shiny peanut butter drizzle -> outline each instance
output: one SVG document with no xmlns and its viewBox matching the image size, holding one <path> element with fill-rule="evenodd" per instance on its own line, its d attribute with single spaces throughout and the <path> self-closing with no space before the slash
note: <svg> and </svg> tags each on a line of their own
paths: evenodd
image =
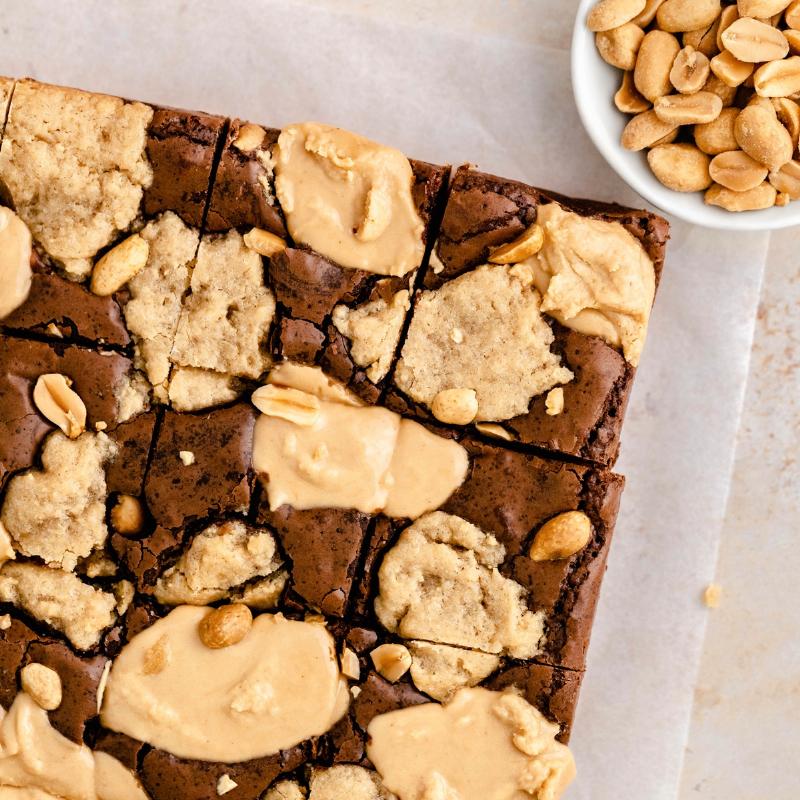
<svg viewBox="0 0 800 800">
<path fill-rule="evenodd" d="M 428 800 L 432 798 L 455 798 L 469 800 L 557 800 L 575 775 L 574 761 L 568 748 L 555 740 L 559 727 L 547 721 L 538 710 L 514 693 L 462 688 L 446 705 L 431 703 L 406 708 L 376 716 L 368 727 L 369 741 L 367 752 L 385 786 L 402 800 Z"/>
<path fill-rule="evenodd" d="M 424 226 L 413 201 L 412 190 L 414 178 L 409 160 L 400 152 L 341 129 L 316 123 L 304 123 L 290 126 L 282 130 L 275 153 L 276 192 L 294 240 L 347 267 L 385 275 L 404 275 L 420 265 L 424 252 L 423 234 Z"/>
<path fill-rule="evenodd" d="M 421 425 L 384 408 L 365 406 L 316 368 L 282 365 L 271 372 L 266 386 L 254 393 L 253 400 L 262 413 L 256 423 L 252 465 L 266 484 L 271 509 L 287 504 L 299 510 L 318 508 L 354 508 L 367 513 L 385 512 L 388 516 L 415 518 L 442 505 L 464 480 L 468 467 L 467 451 L 459 444 L 431 433 Z"/>
<path fill-rule="evenodd" d="M 539 207 L 537 223 L 545 229 L 544 244 L 539 253 L 526 261 L 533 269 L 535 285 L 542 295 L 541 310 L 555 318 L 564 325 L 584 334 L 598 336 L 614 346 L 621 348 L 626 359 L 633 365 L 637 366 L 644 345 L 649 318 L 655 292 L 655 272 L 653 263 L 640 243 L 619 223 L 584 217 L 565 210 L 555 203 Z"/>
<path fill-rule="evenodd" d="M 101 752 L 94 753 L 87 747 L 68 740 L 51 726 L 46 712 L 25 693 L 19 693 L 7 712 L 0 711 L 0 797 L 42 800 L 148 800 L 147 796 L 131 772 L 113 757 Z M 16 787 L 20 792 L 3 792 L 8 787 Z"/>
<path fill-rule="evenodd" d="M 350 698 L 346 682 L 339 670 L 333 639 L 322 624 L 288 620 L 279 614 L 261 614 L 243 640 L 222 649 L 210 649 L 199 639 L 199 625 L 210 609 L 183 605 L 133 638 L 113 663 L 100 712 L 104 727 L 126 734 L 182 758 L 229 763 L 235 763 L 271 755 L 329 730 L 345 713 Z"/>
<path fill-rule="evenodd" d="M 32 253 L 32 239 L 30 231 L 22 220 L 8 208 L 0 207 L 0 320 L 8 316 L 25 302 L 30 291 L 32 276 L 30 261 Z"/>
</svg>

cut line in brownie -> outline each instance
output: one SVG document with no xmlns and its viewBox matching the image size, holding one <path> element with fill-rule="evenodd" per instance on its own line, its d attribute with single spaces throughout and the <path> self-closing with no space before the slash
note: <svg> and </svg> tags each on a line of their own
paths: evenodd
<svg viewBox="0 0 800 800">
<path fill-rule="evenodd" d="M 655 289 L 662 271 L 669 224 L 654 214 L 595 202 L 572 199 L 517 182 L 461 167 L 454 177 L 430 268 L 425 273 L 423 290 L 417 294 L 409 328 L 387 397 L 389 407 L 429 419 L 435 412 L 429 398 L 438 388 L 478 391 L 474 415 L 493 434 L 521 443 L 611 466 L 617 458 L 621 429 Z M 630 285 L 639 286 L 640 269 L 648 282 L 646 298 L 638 298 L 621 283 L 614 287 L 612 277 L 617 264 L 630 268 Z M 513 359 L 508 351 L 519 332 L 532 324 L 534 332 L 526 343 L 525 358 Z M 426 344 L 432 319 L 440 319 L 452 338 Z M 622 345 L 586 333 L 587 324 L 598 331 L 630 338 Z M 482 366 L 470 356 L 470 343 L 478 341 L 482 355 L 493 363 Z M 632 310 L 628 318 L 604 307 L 604 297 Z M 581 271 L 570 272 L 563 265 L 572 255 L 583 259 Z M 548 220 L 537 228 L 541 208 L 557 208 L 566 213 L 548 213 Z M 555 291 L 556 279 L 543 275 L 543 266 L 560 271 Z M 609 272 L 599 273 L 595 283 L 587 282 L 598 264 Z M 464 317 L 473 306 L 478 309 L 472 326 Z M 476 386 L 444 386 L 457 379 L 465 383 L 478 382 Z M 566 319 L 583 307 L 576 322 Z M 612 225 L 581 228 L 601 222 Z M 449 380 L 436 373 L 452 373 Z"/>
</svg>

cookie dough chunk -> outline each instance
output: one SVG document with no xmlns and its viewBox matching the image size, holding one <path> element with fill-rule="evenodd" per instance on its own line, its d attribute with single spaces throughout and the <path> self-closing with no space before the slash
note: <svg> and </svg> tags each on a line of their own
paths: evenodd
<svg viewBox="0 0 800 800">
<path fill-rule="evenodd" d="M 179 367 L 173 370 L 168 392 L 169 400 L 172 408 L 180 412 L 190 412 L 227 404 L 237 398 L 241 392 L 235 379 L 229 375 L 188 367 Z"/>
<path fill-rule="evenodd" d="M 202 368 L 222 373 L 256 379 L 268 365 L 268 357 L 264 345 L 275 311 L 275 299 L 264 283 L 264 269 L 260 255 L 247 247 L 239 234 L 234 231 L 221 238 L 204 240 L 201 244 L 196 265 L 191 278 L 191 293 L 186 300 L 176 334 L 172 359 L 181 366 Z"/>
<path fill-rule="evenodd" d="M 309 800 L 340 800 L 344 798 L 351 800 L 390 800 L 393 796 L 383 787 L 379 776 L 375 772 L 359 766 L 342 764 L 326 769 L 314 770 L 310 781 Z"/>
<path fill-rule="evenodd" d="M 58 431 L 47 439 L 42 452 L 42 470 L 34 470 L 11 479 L 2 509 L 2 520 L 19 552 L 28 556 L 38 556 L 50 565 L 73 571 L 79 559 L 88 557 L 92 551 L 103 546 L 108 535 L 105 519 L 106 482 L 104 465 L 117 453 L 117 445 L 103 433 L 85 433 L 75 440 L 71 440 Z"/>
<path fill-rule="evenodd" d="M 77 649 L 87 650 L 96 646 L 103 631 L 114 623 L 115 617 L 114 610 L 116 603 L 114 595 L 84 584 L 75 574 L 30 563 L 9 563 L 0 570 L 0 601 L 11 603 L 27 612 L 32 616 L 64 634 Z"/>
<path fill-rule="evenodd" d="M 129 282 L 130 299 L 123 308 L 126 321 L 136 343 L 137 357 L 151 384 L 163 392 L 170 375 L 170 357 L 181 311 L 182 298 L 189 286 L 191 265 L 198 247 L 199 237 L 196 231 L 186 226 L 176 214 L 168 211 L 157 220 L 148 224 L 140 234 L 149 245 L 149 254 L 146 266 Z"/>
<path fill-rule="evenodd" d="M 408 644 L 412 657 L 411 677 L 416 687 L 438 701 L 445 702 L 459 689 L 465 687 L 472 687 L 480 683 L 500 666 L 500 658 L 496 655 L 426 642 L 416 641 Z"/>
<path fill-rule="evenodd" d="M 338 331 L 351 341 L 351 354 L 355 364 L 366 368 L 367 377 L 374 383 L 379 383 L 387 374 L 397 347 L 406 315 L 410 307 L 409 292 L 404 289 L 393 295 L 389 301 L 380 298 L 353 309 L 343 305 L 338 306 L 334 309 L 332 320 Z"/>
<path fill-rule="evenodd" d="M 152 181 L 152 171 L 146 156 L 147 129 L 153 116 L 153 109 L 140 103 L 129 103 L 117 98 L 22 80 L 16 86 L 0 152 L 0 178 L 7 185 L 17 211 L 44 249 L 72 275 L 83 278 L 90 271 L 92 258 L 131 224 L 137 216 L 144 190 Z"/>
<path fill-rule="evenodd" d="M 538 652 L 543 635 L 543 615 L 529 612 L 523 587 L 500 574 L 498 567 L 504 561 L 505 550 L 493 536 L 458 517 L 435 511 L 422 517 L 403 532 L 395 546 L 388 551 L 379 570 L 379 594 L 374 604 L 379 621 L 389 630 L 403 637 L 471 648 L 493 654 L 506 653 L 517 658 L 531 658 Z"/>
<path fill-rule="evenodd" d="M 532 398 L 572 379 L 573 375 L 552 351 L 553 333 L 541 315 L 539 295 L 529 280 L 506 267 L 486 265 L 450 282 L 438 290 L 423 292 L 416 306 L 395 376 L 396 385 L 412 399 L 430 406 L 440 392 L 456 389 L 473 390 L 478 396 L 477 421 L 505 420 L 526 412 Z"/>
<path fill-rule="evenodd" d="M 190 545 L 175 565 L 165 572 L 156 585 L 155 596 L 158 601 L 167 605 L 189 604 L 204 605 L 230 596 L 230 590 L 254 578 L 268 576 L 277 570 L 281 563 L 276 553 L 276 545 L 272 534 L 265 530 L 251 528 L 241 521 L 233 521 L 210 526 L 195 536 Z"/>
</svg>

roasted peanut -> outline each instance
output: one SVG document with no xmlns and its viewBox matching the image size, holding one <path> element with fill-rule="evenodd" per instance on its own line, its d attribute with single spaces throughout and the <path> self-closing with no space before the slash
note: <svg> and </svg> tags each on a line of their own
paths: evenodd
<svg viewBox="0 0 800 800">
<path fill-rule="evenodd" d="M 772 103 L 779 120 L 789 132 L 792 139 L 793 145 L 796 149 L 800 140 L 800 106 L 793 100 L 786 98 L 773 98 Z"/>
<path fill-rule="evenodd" d="M 800 56 L 792 56 L 780 61 L 774 61 L 764 64 L 756 70 L 754 77 L 754 86 L 757 93 L 763 97 L 788 97 L 800 91 Z"/>
<path fill-rule="evenodd" d="M 139 534 L 143 530 L 145 522 L 145 513 L 141 501 L 136 497 L 121 493 L 111 511 L 111 523 L 114 530 L 124 536 Z"/>
<path fill-rule="evenodd" d="M 314 425 L 319 417 L 321 405 L 319 399 L 315 396 L 296 389 L 268 384 L 254 391 L 251 398 L 252 402 L 260 412 L 268 416 L 280 418 L 298 425 L 308 427 Z"/>
<path fill-rule="evenodd" d="M 748 63 L 757 63 L 782 59 L 789 53 L 789 44 L 782 32 L 772 26 L 748 17 L 744 17 L 737 20 L 727 28 L 721 36 L 724 48 L 740 61 Z"/>
<path fill-rule="evenodd" d="M 564 405 L 565 401 L 564 396 L 564 391 L 562 387 L 555 387 L 548 392 L 545 399 L 545 404 L 546 414 L 549 416 L 556 416 L 562 413 L 564 409 Z"/>
<path fill-rule="evenodd" d="M 782 167 L 779 172 L 770 173 L 769 180 L 770 184 L 779 192 L 786 195 L 792 200 L 796 200 L 800 199 L 800 162 L 796 161 L 790 161 Z"/>
<path fill-rule="evenodd" d="M 721 80 L 712 72 L 706 84 L 703 88 L 704 91 L 709 91 L 718 95 L 723 102 L 723 107 L 728 107 L 732 106 L 736 98 L 737 91 L 736 87 L 730 87 Z"/>
<path fill-rule="evenodd" d="M 783 33 L 789 45 L 790 52 L 794 55 L 800 55 L 800 30 L 786 29 Z"/>
<path fill-rule="evenodd" d="M 777 198 L 777 191 L 773 186 L 766 182 L 747 192 L 735 192 L 717 184 L 713 185 L 705 194 L 705 204 L 717 206 L 732 212 L 740 212 L 767 209 L 774 206 Z"/>
<path fill-rule="evenodd" d="M 199 627 L 199 635 L 202 642 L 211 649 L 220 649 L 234 645 L 243 640 L 250 630 L 252 623 L 252 614 L 248 606 L 238 603 L 233 603 L 210 611 L 201 621 Z"/>
<path fill-rule="evenodd" d="M 784 17 L 787 27 L 793 30 L 800 30 L 800 0 L 792 0 L 792 1 L 787 8 Z"/>
<path fill-rule="evenodd" d="M 436 419 L 442 422 L 450 424 L 466 425 L 474 421 L 478 411 L 478 402 L 475 390 L 466 388 L 455 388 L 440 391 L 433 399 L 431 406 L 431 411 Z"/>
<path fill-rule="evenodd" d="M 633 151 L 639 151 L 654 145 L 677 131 L 677 126 L 661 121 L 654 111 L 650 110 L 637 115 L 630 120 L 623 131 L 621 142 L 625 149 Z"/>
<path fill-rule="evenodd" d="M 412 665 L 412 657 L 410 651 L 402 644 L 387 643 L 379 646 L 370 652 L 370 656 L 377 671 L 388 681 L 395 682 L 405 674 Z"/>
<path fill-rule="evenodd" d="M 6 317 L 26 302 L 31 288 L 32 274 L 31 266 L 32 246 L 32 237 L 29 229 L 19 216 L 6 207 L 0 206 L 0 320 Z"/>
<path fill-rule="evenodd" d="M 710 74 L 710 63 L 707 57 L 690 46 L 686 46 L 676 57 L 670 74 L 670 81 L 677 91 L 683 93 L 695 93 L 700 91 L 706 83 Z"/>
<path fill-rule="evenodd" d="M 360 677 L 360 665 L 358 657 L 354 651 L 347 647 L 344 647 L 340 658 L 341 673 L 350 679 L 358 681 Z"/>
<path fill-rule="evenodd" d="M 80 396 L 70 388 L 72 384 L 72 379 L 58 373 L 39 375 L 33 391 L 33 397 L 34 403 L 43 416 L 58 427 L 71 439 L 77 438 L 85 431 L 87 412 L 86 406 Z"/>
<path fill-rule="evenodd" d="M 656 147 L 661 145 L 674 143 L 678 137 L 679 131 L 680 133 L 680 128 L 676 128 L 668 134 L 654 142 L 650 147 Z"/>
<path fill-rule="evenodd" d="M 665 0 L 646 0 L 645 6 L 642 12 L 631 21 L 643 28 L 647 27 L 655 19 L 658 8 Z"/>
<path fill-rule="evenodd" d="M 669 94 L 672 90 L 670 75 L 673 63 L 681 48 L 677 38 L 668 33 L 662 31 L 654 30 L 645 35 L 640 47 L 634 70 L 634 82 L 638 91 L 651 102 L 662 96 Z"/>
<path fill-rule="evenodd" d="M 768 18 L 781 13 L 790 5 L 790 0 L 738 0 L 738 6 L 740 14 L 744 17 Z"/>
<path fill-rule="evenodd" d="M 719 117 L 722 110 L 722 101 L 715 93 L 701 91 L 690 95 L 671 95 L 658 98 L 655 102 L 654 107 L 655 113 L 661 121 L 677 126 L 692 124 L 703 124 L 711 122 Z"/>
<path fill-rule="evenodd" d="M 768 170 L 742 151 L 736 150 L 717 155 L 711 162 L 709 172 L 713 181 L 727 188 L 737 192 L 746 192 L 759 186 L 767 177 Z"/>
<path fill-rule="evenodd" d="M 717 119 L 709 123 L 695 126 L 694 132 L 696 145 L 706 154 L 715 155 L 728 151 L 737 150 L 739 146 L 735 136 L 735 121 L 741 111 L 737 108 L 724 108 Z"/>
<path fill-rule="evenodd" d="M 591 10 L 587 18 L 587 27 L 594 32 L 601 32 L 610 30 L 628 23 L 645 9 L 645 0 L 600 0 Z"/>
<path fill-rule="evenodd" d="M 236 148 L 243 152 L 250 152 L 261 146 L 266 136 L 266 132 L 264 128 L 255 124 L 249 123 L 245 123 L 239 128 L 236 136 L 232 143 Z"/>
<path fill-rule="evenodd" d="M 98 260 L 92 272 L 90 288 L 93 293 L 100 296 L 108 296 L 117 291 L 140 272 L 146 266 L 149 256 L 149 243 L 138 234 L 134 234 L 117 245 Z"/>
<path fill-rule="evenodd" d="M 544 561 L 561 560 L 571 557 L 587 546 L 592 536 L 592 523 L 588 516 L 580 511 L 568 511 L 560 514 L 550 519 L 541 526 L 537 532 L 529 552 L 529 557 L 535 562 Z"/>
<path fill-rule="evenodd" d="M 659 8 L 657 12 L 657 21 L 660 28 L 665 31 L 672 32 L 680 32 L 693 31 L 711 25 L 721 13 L 721 0 L 667 0 Z"/>
<path fill-rule="evenodd" d="M 630 114 L 639 114 L 649 109 L 651 105 L 649 101 L 645 98 L 636 90 L 633 79 L 633 73 L 629 71 L 624 73 L 622 83 L 620 88 L 615 95 L 614 100 L 616 106 L 620 111 Z"/>
<path fill-rule="evenodd" d="M 661 183 L 674 191 L 681 192 L 691 192 L 702 191 L 708 188 L 712 182 L 709 172 L 709 157 L 692 144 L 668 144 L 655 147 L 648 152 L 647 159 L 652 171 Z"/>
<path fill-rule="evenodd" d="M 717 38 L 720 21 L 718 18 L 711 26 L 705 27 L 695 31 L 685 32 L 682 37 L 684 46 L 690 46 L 710 59 L 712 57 L 718 53 L 720 49 L 717 43 Z"/>
<path fill-rule="evenodd" d="M 778 172 L 792 157 L 794 148 L 790 134 L 779 121 L 774 113 L 760 106 L 747 106 L 737 117 L 734 130 L 737 141 L 741 149 L 759 163 L 767 167 L 770 172 Z"/>
<path fill-rule="evenodd" d="M 271 257 L 287 248 L 287 242 L 280 237 L 268 231 L 258 228 L 253 228 L 243 236 L 243 241 L 246 246 L 260 255 L 267 257 Z"/>
<path fill-rule="evenodd" d="M 740 18 L 738 8 L 736 5 L 724 7 L 718 21 L 718 26 L 716 40 L 718 51 L 724 50 L 725 46 L 722 37 L 723 33 L 735 22 Z"/>
<path fill-rule="evenodd" d="M 754 66 L 752 63 L 742 62 L 737 59 L 729 51 L 724 51 L 711 59 L 710 66 L 712 72 L 724 83 L 730 87 L 737 87 L 743 83 L 753 74 Z"/>
<path fill-rule="evenodd" d="M 510 242 L 492 250 L 488 258 L 489 262 L 502 265 L 518 263 L 531 257 L 540 251 L 544 243 L 544 229 L 539 225 L 534 223 L 525 230 L 522 235 Z"/>
<path fill-rule="evenodd" d="M 624 25 L 609 31 L 600 32 L 596 34 L 596 46 L 602 58 L 611 65 L 623 70 L 632 70 L 636 63 L 637 54 L 645 34 L 641 28 L 630 22 Z"/>
<path fill-rule="evenodd" d="M 23 690 L 34 700 L 39 707 L 47 711 L 56 710 L 62 703 L 62 682 L 58 673 L 43 664 L 34 662 L 28 664 L 21 670 L 20 679 Z"/>
</svg>

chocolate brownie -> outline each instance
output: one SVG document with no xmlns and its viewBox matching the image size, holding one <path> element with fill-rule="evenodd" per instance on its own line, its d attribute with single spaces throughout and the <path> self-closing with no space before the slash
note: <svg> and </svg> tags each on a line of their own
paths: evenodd
<svg viewBox="0 0 800 800">
<path fill-rule="evenodd" d="M 609 470 L 649 311 L 641 305 L 660 275 L 667 227 L 654 215 L 572 200 L 462 168 L 448 190 L 448 172 L 344 131 L 310 122 L 278 129 L 23 81 L 16 83 L 0 155 L 0 704 L 0 745 L 15 726 L 33 731 L 20 758 L 0 747 L 0 786 L 59 796 L 107 797 L 278 800 L 439 796 L 558 797 L 575 770 L 568 748 L 593 618 L 624 481 Z M 617 271 L 606 250 L 637 290 L 630 297 L 605 274 Z M 38 756 L 45 747 L 57 748 L 69 770 Z M 0 111 L 14 84 L 0 80 Z M 614 290 L 627 300 L 608 310 Z M 464 718 L 484 731 L 478 741 Z"/>
<path fill-rule="evenodd" d="M 653 295 L 661 275 L 669 227 L 665 220 L 652 213 L 567 197 L 461 166 L 454 177 L 431 264 L 426 273 L 387 403 L 398 411 L 431 417 L 433 393 L 462 378 L 479 396 L 476 421 L 500 426 L 499 435 L 518 442 L 611 466 L 617 458 L 623 419 L 645 333 Z M 524 326 L 528 314 L 537 318 L 539 347 L 532 341 L 524 363 L 501 358 L 513 326 Z M 531 301 L 518 317 L 511 312 L 515 290 L 502 272 L 515 263 L 528 271 L 516 276 L 544 296 L 542 302 Z M 559 273 L 560 287 L 553 291 L 542 265 L 560 270 L 559 258 L 584 258 L 583 272 Z M 486 293 L 507 296 L 487 305 L 475 330 L 476 320 L 462 320 L 470 301 Z M 606 250 L 609 279 L 600 278 L 604 285 L 589 285 L 585 277 Z M 488 349 L 501 368 L 483 371 L 468 349 L 474 340 L 485 358 Z M 449 338 L 429 344 L 431 319 L 450 326 Z M 630 265 L 630 273 L 615 286 L 613 277 L 616 265 Z M 647 271 L 647 285 L 638 296 L 624 286 L 644 286 L 638 268 Z M 632 327 L 634 316 L 640 330 L 627 332 L 629 341 L 613 341 L 620 331 Z M 449 366 L 436 377 L 426 375 L 440 358 Z M 527 382 L 531 363 L 540 371 L 542 380 Z M 534 246 L 526 247 L 525 237 L 543 236 Z M 631 315 L 627 321 L 616 312 L 619 307 Z M 521 383 L 515 393 L 502 384 Z M 519 240 L 517 257 L 511 248 Z"/>
</svg>

